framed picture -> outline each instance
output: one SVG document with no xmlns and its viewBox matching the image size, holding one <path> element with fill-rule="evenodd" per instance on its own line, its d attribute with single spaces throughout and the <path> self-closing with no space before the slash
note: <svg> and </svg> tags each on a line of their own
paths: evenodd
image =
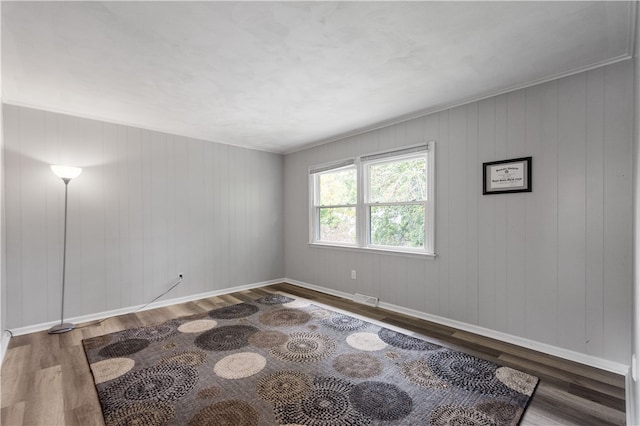
<svg viewBox="0 0 640 426">
<path fill-rule="evenodd" d="M 483 163 L 483 195 L 525 192 L 532 192 L 532 157 L 519 158 L 492 162 Z"/>
</svg>

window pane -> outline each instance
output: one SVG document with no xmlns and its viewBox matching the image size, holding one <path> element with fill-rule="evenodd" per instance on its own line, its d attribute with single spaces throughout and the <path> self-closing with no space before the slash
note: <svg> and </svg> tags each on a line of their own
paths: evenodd
<svg viewBox="0 0 640 426">
<path fill-rule="evenodd" d="M 318 174 L 319 201 L 317 199 L 317 205 L 335 205 L 356 204 L 357 200 L 357 189 L 356 168 L 349 168 Z"/>
<path fill-rule="evenodd" d="M 424 205 L 418 205 L 384 206 L 371 206 L 371 244 L 389 246 L 412 247 L 424 247 L 425 223 Z"/>
<path fill-rule="evenodd" d="M 422 201 L 426 199 L 426 172 L 425 174 L 426 161 L 424 157 L 383 163 L 373 164 L 368 167 L 369 173 L 369 202 L 374 203 L 413 201 Z"/>
<path fill-rule="evenodd" d="M 319 208 L 320 226 L 320 241 L 328 241 L 350 243 L 355 243 L 356 239 L 356 207 L 345 207 L 341 208 Z"/>
</svg>

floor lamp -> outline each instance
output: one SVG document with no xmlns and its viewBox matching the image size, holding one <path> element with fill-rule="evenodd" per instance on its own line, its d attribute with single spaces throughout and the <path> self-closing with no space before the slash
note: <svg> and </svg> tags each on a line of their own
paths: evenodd
<svg viewBox="0 0 640 426">
<path fill-rule="evenodd" d="M 56 165 L 51 165 L 51 171 L 62 179 L 65 185 L 64 218 L 63 256 L 62 279 L 61 313 L 60 324 L 55 325 L 49 329 L 48 334 L 58 334 L 67 332 L 75 329 L 75 325 L 71 323 L 64 323 L 64 304 L 66 272 L 67 233 L 67 201 L 68 185 L 70 181 L 81 173 L 82 169 L 77 167 L 60 166 Z"/>
</svg>

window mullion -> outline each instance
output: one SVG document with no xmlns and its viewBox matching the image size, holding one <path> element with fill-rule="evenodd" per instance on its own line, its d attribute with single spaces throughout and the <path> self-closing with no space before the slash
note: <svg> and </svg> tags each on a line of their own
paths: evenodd
<svg viewBox="0 0 640 426">
<path fill-rule="evenodd" d="M 320 238 L 320 207 L 315 207 L 314 210 L 314 241 L 318 241 Z"/>
<path fill-rule="evenodd" d="M 391 202 L 380 202 L 368 203 L 366 202 L 364 203 L 365 207 L 378 206 L 395 206 L 414 205 L 418 205 L 422 204 L 426 205 L 427 200 L 411 200 L 413 201 Z"/>
<path fill-rule="evenodd" d="M 365 205 L 365 195 L 367 184 L 367 179 L 365 171 L 365 166 L 359 162 L 357 163 L 358 173 L 358 188 L 357 195 L 358 206 L 356 210 L 357 238 L 357 245 L 360 247 L 365 247 L 368 243 L 367 238 L 368 216 Z"/>
<path fill-rule="evenodd" d="M 309 203 L 311 207 L 309 210 L 309 241 L 314 244 L 318 238 L 318 234 L 319 222 L 318 217 L 319 217 L 316 206 L 317 195 L 316 190 L 316 186 L 317 176 L 311 173 L 308 185 Z"/>
<path fill-rule="evenodd" d="M 338 204 L 334 205 L 316 205 L 313 207 L 320 208 L 347 208 L 356 207 L 357 209 L 357 204 Z"/>
</svg>

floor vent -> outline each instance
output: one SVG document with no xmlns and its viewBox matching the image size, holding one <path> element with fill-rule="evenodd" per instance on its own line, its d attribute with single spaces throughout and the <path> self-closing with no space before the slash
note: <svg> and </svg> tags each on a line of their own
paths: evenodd
<svg viewBox="0 0 640 426">
<path fill-rule="evenodd" d="M 354 293 L 353 301 L 367 305 L 372 306 L 377 306 L 379 299 L 376 297 L 357 293 L 355 295 Z"/>
</svg>

